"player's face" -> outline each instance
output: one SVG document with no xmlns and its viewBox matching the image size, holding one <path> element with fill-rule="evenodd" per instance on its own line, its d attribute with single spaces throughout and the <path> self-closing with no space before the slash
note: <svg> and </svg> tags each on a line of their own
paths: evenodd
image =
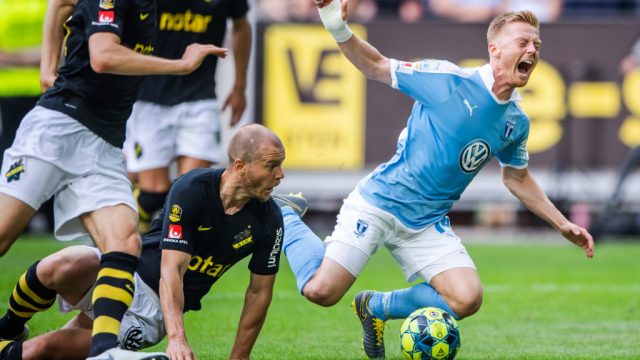
<svg viewBox="0 0 640 360">
<path fill-rule="evenodd" d="M 500 75 L 509 86 L 518 87 L 525 86 L 539 59 L 541 43 L 538 30 L 533 26 L 527 23 L 519 22 L 513 22 L 505 25 L 501 30 L 494 40 L 495 50 L 493 55 L 498 62 L 498 67 L 500 71 Z"/>
<path fill-rule="evenodd" d="M 283 148 L 272 145 L 266 145 L 261 147 L 258 158 L 247 165 L 246 178 L 246 184 L 250 197 L 257 199 L 264 202 L 268 201 L 274 188 L 277 186 L 284 177 L 284 173 L 282 169 L 282 164 L 285 158 L 285 153 Z"/>
</svg>

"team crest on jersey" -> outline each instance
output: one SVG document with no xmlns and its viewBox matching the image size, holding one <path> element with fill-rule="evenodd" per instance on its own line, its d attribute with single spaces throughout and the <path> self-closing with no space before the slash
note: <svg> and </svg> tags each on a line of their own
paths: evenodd
<svg viewBox="0 0 640 360">
<path fill-rule="evenodd" d="M 513 132 L 515 128 L 515 123 L 511 121 L 507 121 L 502 139 L 505 140 L 509 139 L 513 133 Z"/>
<path fill-rule="evenodd" d="M 251 228 L 251 226 L 248 226 L 245 230 L 234 236 L 234 241 L 232 245 L 233 249 L 237 251 L 238 251 L 243 247 L 253 243 L 253 238 Z"/>
<path fill-rule="evenodd" d="M 481 139 L 476 139 L 467 144 L 461 151 L 459 159 L 459 165 L 462 171 L 466 173 L 472 173 L 478 169 L 489 159 L 491 151 L 487 142 Z"/>
<path fill-rule="evenodd" d="M 100 9 L 109 10 L 113 9 L 115 4 L 115 0 L 99 0 L 99 7 Z"/>
<path fill-rule="evenodd" d="M 126 350 L 136 351 L 142 348 L 143 332 L 141 327 L 133 326 L 127 330 L 122 341 L 121 347 Z"/>
<path fill-rule="evenodd" d="M 354 232 L 354 233 L 358 238 L 364 236 L 364 235 L 367 230 L 369 226 L 368 222 L 362 219 L 358 219 L 357 223 L 356 224 L 356 229 Z"/>
<path fill-rule="evenodd" d="M 182 210 L 180 206 L 176 204 L 173 204 L 170 209 L 169 220 L 172 222 L 177 222 L 181 220 Z"/>
<path fill-rule="evenodd" d="M 6 173 L 5 175 L 7 180 L 7 182 L 16 181 L 20 180 L 20 177 L 22 173 L 24 173 L 25 169 L 23 159 L 21 159 L 11 165 L 9 169 Z"/>
</svg>

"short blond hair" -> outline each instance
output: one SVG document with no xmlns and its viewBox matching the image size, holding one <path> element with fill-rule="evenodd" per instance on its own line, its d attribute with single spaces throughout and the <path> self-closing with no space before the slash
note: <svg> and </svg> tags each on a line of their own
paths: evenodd
<svg viewBox="0 0 640 360">
<path fill-rule="evenodd" d="M 533 26 L 539 31 L 539 21 L 536 15 L 532 11 L 526 10 L 520 10 L 522 11 L 510 12 L 504 13 L 495 17 L 491 22 L 488 28 L 487 35 L 487 41 L 491 42 L 496 35 L 506 24 L 516 22 L 521 22 L 529 24 Z"/>
</svg>

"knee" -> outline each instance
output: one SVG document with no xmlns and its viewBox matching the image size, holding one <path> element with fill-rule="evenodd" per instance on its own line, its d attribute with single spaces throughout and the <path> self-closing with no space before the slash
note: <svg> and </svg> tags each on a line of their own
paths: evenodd
<svg viewBox="0 0 640 360">
<path fill-rule="evenodd" d="M 329 307 L 334 305 L 342 298 L 342 294 L 338 294 L 329 287 L 314 286 L 314 284 L 309 283 L 304 287 L 303 292 L 304 296 L 310 301 L 321 306 L 325 307 Z"/>
<path fill-rule="evenodd" d="M 456 293 L 454 297 L 448 299 L 448 304 L 460 319 L 473 315 L 480 309 L 483 299 L 483 289 L 479 284 L 477 287 L 469 288 L 463 290 Z"/>
<path fill-rule="evenodd" d="M 57 291 L 57 292 L 75 282 L 79 282 L 83 277 L 95 278 L 100 264 L 99 258 L 90 250 L 85 251 L 84 249 L 77 250 L 73 247 L 71 247 L 49 256 L 44 259 L 38 264 L 37 271 L 38 280 L 46 287 Z"/>
</svg>

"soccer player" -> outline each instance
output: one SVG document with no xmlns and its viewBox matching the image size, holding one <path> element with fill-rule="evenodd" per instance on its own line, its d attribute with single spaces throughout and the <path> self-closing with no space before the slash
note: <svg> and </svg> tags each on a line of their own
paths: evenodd
<svg viewBox="0 0 640 360">
<path fill-rule="evenodd" d="M 371 358 L 384 358 L 383 330 L 385 320 L 404 318 L 416 309 L 428 306 L 439 307 L 460 320 L 477 312 L 482 302 L 482 286 L 474 263 L 450 225 L 447 213 L 479 170 L 495 155 L 501 164 L 503 183 L 528 209 L 545 220 L 571 242 L 583 248 L 587 257 L 593 257 L 593 240 L 588 231 L 568 221 L 548 199 L 527 170 L 528 154 L 525 147 L 529 131 L 529 120 L 518 104 L 520 97 L 515 89 L 526 84 L 539 59 L 541 45 L 538 20 L 532 12 L 522 11 L 498 15 L 489 26 L 487 35 L 490 63 L 477 68 L 460 68 L 448 61 L 428 60 L 412 63 L 388 59 L 368 43 L 355 36 L 346 24 L 346 0 L 341 6 L 338 0 L 324 1 L 319 5 L 322 22 L 334 37 L 345 56 L 368 78 L 385 83 L 416 100 L 406 128 L 400 134 L 395 155 L 360 181 L 344 202 L 333 233 L 323 242 L 300 220 L 293 208 L 283 206 L 285 233 L 283 248 L 296 277 L 299 290 L 309 301 L 328 307 L 338 302 L 354 282 L 373 253 L 384 245 L 400 265 L 409 282 L 419 278 L 425 281 L 410 288 L 388 292 L 364 291 L 356 295 L 353 304 L 363 326 L 365 352 Z M 298 209 L 305 207 L 299 200 Z"/>
<path fill-rule="evenodd" d="M 253 124 L 241 128 L 231 140 L 227 169 L 195 169 L 178 178 L 172 186 L 160 218 L 154 220 L 151 231 L 143 237 L 143 251 L 134 277 L 135 295 L 119 329 L 119 346 L 135 350 L 153 345 L 168 336 L 167 354 L 172 359 L 196 359 L 187 341 L 182 312 L 200 310 L 202 298 L 225 272 L 241 259 L 250 256 L 249 267 L 251 274 L 234 344 L 229 358 L 247 360 L 266 317 L 279 264 L 283 227 L 280 209 L 269 195 L 284 177 L 281 165 L 285 157 L 284 147 L 277 135 L 260 125 Z M 24 332 L 26 321 L 36 312 L 47 308 L 42 303 L 31 301 L 23 302 L 20 298 L 31 291 L 49 294 L 47 300 L 59 293 L 62 311 L 81 310 L 64 328 L 26 341 L 0 341 L 0 359 L 84 359 L 89 351 L 93 315 L 90 306 L 91 292 L 96 293 L 95 276 L 99 269 L 100 251 L 86 246 L 75 246 L 66 248 L 32 265 L 21 278 L 11 296 L 9 309 L 0 322 L 0 334 Z M 15 313 L 24 313 L 19 322 L 6 320 Z M 112 353 L 114 359 L 123 359 L 119 350 Z"/>
<path fill-rule="evenodd" d="M 152 56 L 156 14 L 154 0 L 121 1 L 109 0 L 50 0 L 45 18 L 41 67 L 41 82 L 46 91 L 33 109 L 22 120 L 13 144 L 4 154 L 0 184 L 0 254 L 4 254 L 21 233 L 35 212 L 45 200 L 55 195 L 55 236 L 61 240 L 68 240 L 88 234 L 104 254 L 92 301 L 95 315 L 91 351 L 92 357 L 105 353 L 116 346 L 119 323 L 133 296 L 133 273 L 137 265 L 141 244 L 136 231 L 137 213 L 121 150 L 125 135 L 125 122 L 131 111 L 143 74 L 186 74 L 196 69 L 208 55 L 226 56 L 226 50 L 212 45 L 191 44 L 180 59 L 170 60 Z M 35 291 L 28 294 L 30 299 L 41 305 L 50 304 L 52 293 Z M 57 70 L 64 39 L 65 64 Z"/>
<path fill-rule="evenodd" d="M 140 219 L 139 228 L 142 233 L 148 231 L 153 214 L 161 208 L 170 185 L 169 168 L 172 161 L 177 160 L 177 173 L 181 174 L 198 167 L 209 167 L 220 160 L 220 138 L 219 107 L 215 90 L 215 72 L 218 58 L 208 57 L 196 71 L 184 76 L 163 75 L 146 77 L 142 84 L 138 98 L 127 124 L 127 138 L 124 148 L 130 177 L 136 179 L 137 185 L 134 193 L 137 201 Z M 226 0 L 214 1 L 192 0 L 157 0 L 158 14 L 158 37 L 154 48 L 159 56 L 172 59 L 179 58 L 186 47 L 193 42 L 221 45 L 227 28 L 227 18 L 232 18 L 232 48 L 234 56 L 235 80 L 232 91 L 223 104 L 222 109 L 231 108 L 231 126 L 239 122 L 246 105 L 245 94 L 249 56 L 251 44 L 251 29 L 246 17 L 248 5 L 246 0 Z"/>
</svg>

